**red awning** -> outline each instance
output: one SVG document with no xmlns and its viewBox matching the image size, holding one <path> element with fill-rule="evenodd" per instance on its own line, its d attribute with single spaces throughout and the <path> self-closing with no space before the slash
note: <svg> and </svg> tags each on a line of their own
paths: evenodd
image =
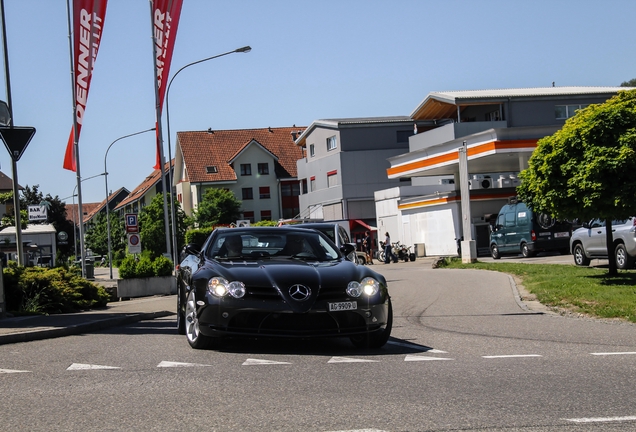
<svg viewBox="0 0 636 432">
<path fill-rule="evenodd" d="M 369 225 L 363 221 L 361 220 L 354 220 L 352 221 L 364 227 L 369 230 L 376 231 L 377 231 L 377 227 L 374 227 Z"/>
</svg>

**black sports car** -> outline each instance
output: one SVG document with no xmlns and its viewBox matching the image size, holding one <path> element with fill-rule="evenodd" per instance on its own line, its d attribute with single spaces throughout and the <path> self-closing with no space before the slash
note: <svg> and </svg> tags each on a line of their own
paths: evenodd
<svg viewBox="0 0 636 432">
<path fill-rule="evenodd" d="M 392 309 L 385 278 L 367 267 L 358 265 L 345 259 L 353 246 L 345 243 L 339 251 L 328 237 L 318 231 L 289 227 L 249 227 L 215 229 L 201 248 L 191 245 L 186 246 L 183 259 L 177 270 L 178 302 L 178 329 L 180 334 L 185 334 L 192 348 L 214 348 L 225 337 L 274 337 L 297 338 L 348 337 L 355 346 L 363 348 L 379 348 L 387 342 L 392 328 Z"/>
</svg>

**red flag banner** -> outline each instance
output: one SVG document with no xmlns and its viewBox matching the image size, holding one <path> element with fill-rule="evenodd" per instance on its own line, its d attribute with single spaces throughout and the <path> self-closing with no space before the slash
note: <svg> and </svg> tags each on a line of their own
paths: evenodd
<svg viewBox="0 0 636 432">
<path fill-rule="evenodd" d="M 173 52 L 182 5 L 182 0 L 152 0 L 152 22 L 156 56 L 155 60 L 156 66 L 158 97 L 159 112 L 161 113 L 169 75 L 169 71 Z M 154 169 L 162 169 L 160 154 L 160 137 L 158 136 L 157 143 L 156 164 Z M 161 121 L 160 117 L 157 122 Z"/>
<path fill-rule="evenodd" d="M 75 158 L 74 146 L 75 136 L 78 142 L 87 101 L 91 78 L 101 39 L 107 5 L 107 0 L 73 0 L 73 32 L 74 36 L 73 51 L 74 74 L 73 84 L 77 133 L 72 128 L 67 145 L 64 161 L 63 168 L 72 171 L 77 171 L 77 162 Z"/>
</svg>

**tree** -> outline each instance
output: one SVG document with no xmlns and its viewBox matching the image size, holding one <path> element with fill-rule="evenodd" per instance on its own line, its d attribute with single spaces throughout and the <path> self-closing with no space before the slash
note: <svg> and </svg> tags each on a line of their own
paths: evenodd
<svg viewBox="0 0 636 432">
<path fill-rule="evenodd" d="M 108 229 L 105 213 L 98 213 L 91 221 L 86 233 L 85 238 L 87 246 L 97 255 L 108 255 Z M 118 251 L 125 251 L 127 243 L 123 218 L 116 213 L 109 213 L 111 228 L 111 250 L 113 254 Z"/>
<path fill-rule="evenodd" d="M 158 194 L 152 199 L 151 203 L 142 209 L 139 215 L 140 237 L 141 237 L 142 249 L 150 252 L 151 258 L 155 258 L 166 252 L 166 240 L 164 216 L 163 201 L 163 194 Z M 184 244 L 185 233 L 187 226 L 187 219 L 184 213 L 180 207 L 179 202 L 174 201 L 177 222 L 176 229 L 177 243 L 176 247 L 178 251 Z M 169 222 L 171 230 L 171 215 L 169 212 Z"/>
<path fill-rule="evenodd" d="M 636 170 L 636 90 L 622 91 L 604 103 L 591 105 L 577 112 L 575 116 L 567 120 L 563 128 L 552 135 L 540 140 L 530 159 L 528 168 L 520 173 L 522 183 L 517 189 L 519 197 L 534 210 L 547 213 L 559 219 L 571 219 L 580 218 L 584 220 L 599 218 L 606 221 L 607 255 L 609 259 L 609 275 L 617 275 L 612 234 L 612 220 L 625 219 L 636 214 L 636 178 L 634 174 Z"/>
<path fill-rule="evenodd" d="M 636 87 L 636 78 L 624 82 L 619 86 L 624 87 Z"/>
<path fill-rule="evenodd" d="M 200 228 L 204 228 L 222 224 L 231 224 L 240 218 L 241 214 L 240 210 L 241 206 L 241 201 L 237 200 L 233 193 L 229 190 L 217 188 L 213 188 L 207 190 L 204 194 L 201 202 L 198 206 L 195 212 L 195 220 L 198 224 Z"/>
</svg>

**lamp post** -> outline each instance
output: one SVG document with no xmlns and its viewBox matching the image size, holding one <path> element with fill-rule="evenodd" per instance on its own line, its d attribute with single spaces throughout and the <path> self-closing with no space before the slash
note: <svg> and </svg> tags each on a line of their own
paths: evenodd
<svg viewBox="0 0 636 432">
<path fill-rule="evenodd" d="M 75 212 L 76 214 L 75 205 L 75 197 L 78 196 L 76 192 L 78 186 L 76 184 L 73 190 L 73 194 L 71 196 L 73 200 L 73 209 L 74 233 L 73 240 L 74 238 L 75 256 L 77 260 L 77 239 L 75 235 L 78 224 L 83 224 L 83 215 L 79 214 L 79 207 L 77 211 L 79 221 L 75 221 Z M 104 172 L 84 178 L 79 181 L 81 182 L 101 176 L 108 174 Z M 83 270 L 84 268 L 84 251 L 81 251 L 81 264 Z M 83 242 L 81 242 L 82 248 L 83 246 Z M 85 274 L 83 271 L 83 277 Z M 80 234 L 82 231 L 80 229 Z"/>
<path fill-rule="evenodd" d="M 170 202 L 172 222 L 171 230 L 173 247 L 172 249 L 173 255 L 173 266 L 177 266 L 178 253 L 177 248 L 176 225 L 176 218 L 174 201 L 174 197 L 172 193 L 172 182 L 173 184 L 171 165 L 172 161 L 171 150 L 171 137 L 170 130 L 169 107 L 169 95 L 172 82 L 181 71 L 191 66 L 234 53 L 247 53 L 251 51 L 251 46 L 245 46 L 231 51 L 209 57 L 187 64 L 179 69 L 171 78 L 167 87 L 166 96 L 166 115 L 168 134 L 168 148 L 169 164 L 168 177 L 170 192 Z"/>
<path fill-rule="evenodd" d="M 153 128 L 130 134 L 120 137 L 113 141 L 108 147 L 105 153 L 104 162 L 105 189 L 106 197 L 106 211 L 107 233 L 108 255 L 109 267 L 109 271 L 110 279 L 113 279 L 112 260 L 111 235 L 110 223 L 109 214 L 109 198 L 108 183 L 107 156 L 110 149 L 115 143 L 122 139 L 130 137 L 155 130 L 154 126 Z"/>
</svg>

